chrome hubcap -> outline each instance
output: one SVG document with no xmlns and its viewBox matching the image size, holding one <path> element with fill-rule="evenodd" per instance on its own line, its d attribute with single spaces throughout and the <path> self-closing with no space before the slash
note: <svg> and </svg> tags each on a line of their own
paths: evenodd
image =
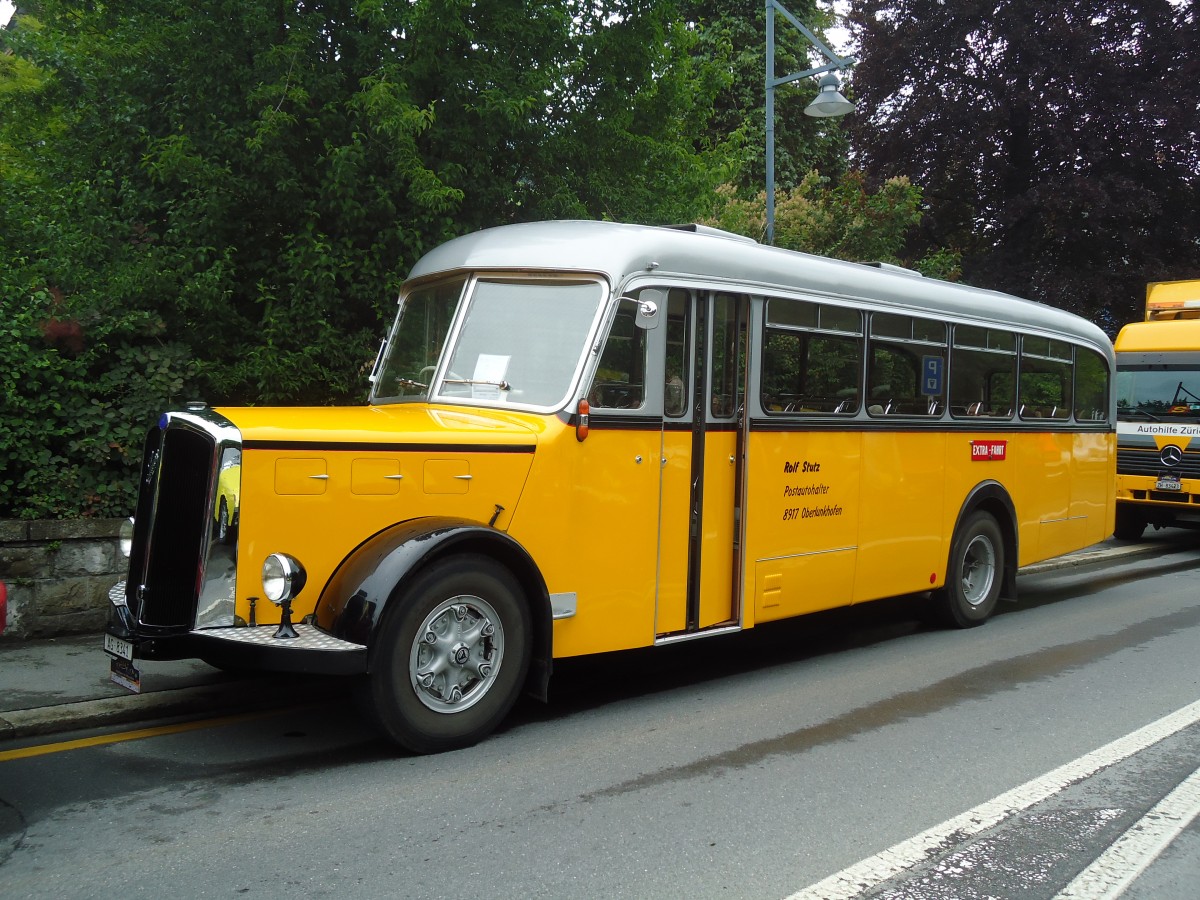
<svg viewBox="0 0 1200 900">
<path fill-rule="evenodd" d="M 458 713 L 478 703 L 491 687 L 501 664 L 504 646 L 503 627 L 495 610 L 486 600 L 470 595 L 460 595 L 442 602 L 427 616 L 419 629 L 410 653 L 409 676 L 417 696 L 427 708 L 439 713 Z"/>
<path fill-rule="evenodd" d="M 995 549 L 990 540 L 982 535 L 976 535 L 969 544 L 965 552 L 962 574 L 962 592 L 965 599 L 973 608 L 983 603 L 989 595 L 996 575 L 996 558 Z"/>
</svg>

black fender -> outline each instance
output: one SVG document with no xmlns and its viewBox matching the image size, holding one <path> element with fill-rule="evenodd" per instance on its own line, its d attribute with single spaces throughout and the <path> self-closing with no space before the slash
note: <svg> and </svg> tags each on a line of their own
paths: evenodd
<svg viewBox="0 0 1200 900">
<path fill-rule="evenodd" d="M 368 647 L 367 672 L 373 670 L 377 653 L 376 639 L 388 607 L 404 602 L 405 588 L 416 574 L 431 563 L 454 553 L 477 553 L 489 556 L 508 569 L 519 582 L 530 604 L 533 625 L 531 667 L 527 690 L 542 699 L 546 699 L 552 658 L 552 615 L 548 591 L 539 569 L 525 548 L 508 534 L 482 523 L 449 517 L 426 517 L 401 522 L 380 532 L 363 542 L 338 566 L 323 590 L 314 612 L 316 624 L 333 636 Z"/>
<path fill-rule="evenodd" d="M 997 522 L 1003 537 L 1005 562 L 1001 586 L 1001 599 L 1017 600 L 1016 577 L 1019 540 L 1015 507 L 1007 490 L 999 482 L 988 480 L 978 484 L 968 493 L 961 506 L 949 539 L 948 547 L 952 547 L 954 539 L 965 518 L 977 510 L 984 510 L 990 513 Z M 946 568 L 949 573 L 949 560 Z"/>
</svg>

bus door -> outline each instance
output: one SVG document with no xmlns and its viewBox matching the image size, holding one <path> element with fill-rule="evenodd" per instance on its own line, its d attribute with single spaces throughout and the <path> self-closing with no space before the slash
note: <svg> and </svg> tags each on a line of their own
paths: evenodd
<svg viewBox="0 0 1200 900">
<path fill-rule="evenodd" d="M 659 558 L 656 634 L 660 641 L 723 625 L 738 626 L 740 619 L 740 574 L 741 570 L 740 499 L 745 440 L 744 406 L 748 297 L 726 292 L 693 292 L 674 288 L 667 295 Z"/>
</svg>

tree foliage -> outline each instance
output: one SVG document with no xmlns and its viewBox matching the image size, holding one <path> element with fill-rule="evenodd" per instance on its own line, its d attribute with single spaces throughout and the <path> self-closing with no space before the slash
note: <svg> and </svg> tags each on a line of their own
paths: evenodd
<svg viewBox="0 0 1200 900">
<path fill-rule="evenodd" d="M 130 508 L 139 437 L 160 406 L 198 397 L 216 403 L 329 403 L 362 397 L 365 373 L 402 277 L 422 253 L 453 235 L 492 225 L 558 216 L 668 222 L 693 218 L 727 171 L 721 141 L 695 142 L 725 75 L 694 51 L 697 38 L 671 2 L 604 0 L 544 4 L 528 0 L 304 0 L 182 4 L 168 0 L 125 0 L 118 4 L 31 0 L 11 30 L 0 31 L 0 289 L 6 433 L 0 445 L 0 515 L 112 515 Z"/>
<path fill-rule="evenodd" d="M 840 259 L 910 265 L 927 275 L 956 280 L 958 259 L 956 254 L 942 249 L 916 261 L 904 257 L 908 235 L 920 224 L 923 214 L 922 192 L 905 177 L 889 178 L 873 193 L 868 190 L 862 172 L 848 172 L 835 184 L 811 170 L 793 190 L 777 190 L 775 213 L 776 246 Z M 721 186 L 713 212 L 702 223 L 761 240 L 765 230 L 765 191 L 747 199 L 740 198 L 733 184 Z"/>
<path fill-rule="evenodd" d="M 682 4 L 685 16 L 698 37 L 695 52 L 707 62 L 720 64 L 725 74 L 713 103 L 713 113 L 703 130 L 695 132 L 704 147 L 729 144 L 735 159 L 730 181 L 744 199 L 762 190 L 765 183 L 766 16 L 763 2 L 747 3 L 742 0 L 691 0 Z M 848 140 L 840 119 L 815 119 L 802 113 L 818 89 L 814 79 L 803 79 L 775 89 L 775 182 L 783 190 L 795 189 L 811 171 L 835 181 L 846 171 Z M 799 31 L 777 12 L 775 27 L 775 77 L 782 77 L 817 66 L 819 54 Z M 789 0 L 785 6 L 794 16 L 819 35 L 833 22 L 832 12 L 812 0 Z"/>
<path fill-rule="evenodd" d="M 966 280 L 1046 301 L 1092 318 L 1112 333 L 1122 322 L 1138 318 L 1146 281 L 1200 276 L 1200 142 L 1197 135 L 1200 28 L 1195 0 L 1064 0 L 1052 4 L 1032 0 L 852 0 L 851 23 L 863 59 L 853 73 L 859 111 L 851 127 L 856 159 L 876 181 L 905 174 L 921 187 L 931 204 L 919 238 L 925 245 L 961 248 Z"/>
</svg>

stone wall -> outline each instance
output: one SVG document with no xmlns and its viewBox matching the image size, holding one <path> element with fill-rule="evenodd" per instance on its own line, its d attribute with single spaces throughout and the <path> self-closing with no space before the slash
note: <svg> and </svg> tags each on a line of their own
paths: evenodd
<svg viewBox="0 0 1200 900">
<path fill-rule="evenodd" d="M 126 576 L 128 562 L 119 551 L 117 535 L 122 519 L 89 520 L 36 521 L 0 520 L 0 578 L 8 587 L 8 625 L 0 641 L 8 641 L 101 631 L 106 621 L 109 589 Z"/>
</svg>

